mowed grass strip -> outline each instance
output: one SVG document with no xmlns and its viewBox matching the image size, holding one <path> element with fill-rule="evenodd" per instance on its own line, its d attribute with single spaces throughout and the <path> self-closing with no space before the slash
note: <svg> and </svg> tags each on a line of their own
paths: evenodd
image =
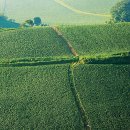
<svg viewBox="0 0 130 130">
<path fill-rule="evenodd" d="M 0 130 L 24 130 L 22 129 L 29 130 L 27 129 L 34 130 L 83 130 L 82 123 L 80 116 L 80 114 L 76 105 L 75 100 L 72 94 L 68 78 L 68 65 L 51 65 L 49 66 L 28 67 L 24 67 L 0 68 Z"/>
<path fill-rule="evenodd" d="M 75 85 L 79 94 L 86 113 L 89 119 L 92 130 L 129 130 L 130 128 L 130 65 L 81 65 L 77 67 L 76 67 L 74 71 L 74 73 Z"/>
<path fill-rule="evenodd" d="M 59 36 L 57 34 L 54 30 L 49 27 L 40 27 L 38 28 L 30 28 L 20 29 L 12 31 L 5 31 L 0 33 L 0 58 L 8 58 L 6 59 L 15 58 L 21 58 L 34 57 L 38 57 L 57 56 L 68 56 L 72 55 L 64 40 Z"/>
<path fill-rule="evenodd" d="M 124 24 L 117 24 L 107 25 L 109 24 L 103 25 L 91 25 L 73 26 L 60 26 L 59 29 L 70 42 L 75 49 L 79 55 L 86 56 L 105 55 L 115 54 L 125 52 L 130 52 L 130 24 L 122 23 Z"/>
</svg>

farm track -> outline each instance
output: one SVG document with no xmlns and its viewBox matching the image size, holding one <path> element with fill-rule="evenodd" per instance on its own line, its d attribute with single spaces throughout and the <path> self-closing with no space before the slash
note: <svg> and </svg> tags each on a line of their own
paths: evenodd
<svg viewBox="0 0 130 130">
<path fill-rule="evenodd" d="M 79 95 L 77 90 L 75 86 L 74 76 L 73 71 L 73 64 L 69 66 L 68 73 L 69 80 L 71 89 L 73 95 L 77 106 L 80 114 L 81 116 L 81 117 L 84 127 L 85 130 L 91 130 L 91 126 L 89 125 L 89 121 L 87 120 L 89 120 L 86 114 L 84 107 L 82 103 Z"/>
<path fill-rule="evenodd" d="M 78 54 L 71 44 L 68 40 L 69 39 L 65 38 L 65 36 L 56 28 L 58 27 L 51 27 L 57 34 L 59 36 L 66 42 L 68 47 L 73 55 L 77 57 L 78 55 Z"/>
<path fill-rule="evenodd" d="M 54 0 L 55 2 L 68 9 L 76 13 L 84 16 L 84 15 L 88 15 L 102 17 L 109 17 L 110 19 L 111 15 L 109 14 L 107 14 L 95 13 L 82 11 L 78 9 L 76 9 L 76 8 L 69 5 L 62 0 Z"/>
</svg>

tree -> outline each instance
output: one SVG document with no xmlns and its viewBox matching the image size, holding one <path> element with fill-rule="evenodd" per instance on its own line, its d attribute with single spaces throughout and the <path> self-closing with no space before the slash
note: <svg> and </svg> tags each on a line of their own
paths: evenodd
<svg viewBox="0 0 130 130">
<path fill-rule="evenodd" d="M 130 22 L 130 0 L 124 0 L 120 2 L 119 2 L 113 7 L 112 7 L 111 11 L 112 17 L 112 21 L 115 22 Z"/>
<path fill-rule="evenodd" d="M 28 26 L 33 26 L 34 24 L 33 20 L 29 19 L 30 20 L 26 20 L 24 24 Z"/>
<path fill-rule="evenodd" d="M 5 15 L 0 14 L 0 20 L 8 20 L 8 17 L 4 16 Z"/>
<path fill-rule="evenodd" d="M 38 26 L 42 24 L 42 21 L 40 17 L 35 17 L 34 19 L 34 23 L 37 27 Z"/>
</svg>

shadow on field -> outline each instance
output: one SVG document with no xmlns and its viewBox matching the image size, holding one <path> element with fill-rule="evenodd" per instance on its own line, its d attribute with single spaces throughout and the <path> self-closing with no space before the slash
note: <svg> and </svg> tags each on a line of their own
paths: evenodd
<svg viewBox="0 0 130 130">
<path fill-rule="evenodd" d="M 87 59 L 86 58 L 85 63 L 90 64 L 116 64 L 120 65 L 125 64 L 130 64 L 130 56 L 123 56 L 121 57 L 116 57 L 104 58 L 100 59 L 102 58 L 97 59 L 99 58 L 95 59 Z"/>
</svg>

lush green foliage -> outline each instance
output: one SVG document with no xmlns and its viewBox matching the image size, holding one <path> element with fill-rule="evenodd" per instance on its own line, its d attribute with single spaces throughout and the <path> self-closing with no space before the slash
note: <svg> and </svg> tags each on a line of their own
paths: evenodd
<svg viewBox="0 0 130 130">
<path fill-rule="evenodd" d="M 1 32 L 0 37 L 0 58 L 21 58 L 34 57 L 38 57 L 55 56 L 70 56 L 71 54 L 71 53 L 65 41 L 59 36 L 58 36 L 56 32 L 52 29 L 48 27 L 44 27 L 46 28 L 36 28 L 24 29 L 20 29 L 13 31 L 7 31 Z"/>
<path fill-rule="evenodd" d="M 116 22 L 130 22 L 130 0 L 122 0 L 122 1 L 118 3 L 112 8 L 111 12 L 113 21 Z"/>
<path fill-rule="evenodd" d="M 75 85 L 79 94 L 89 120 L 90 124 L 91 125 L 93 130 L 128 130 L 130 127 L 130 115 L 129 117 L 130 109 L 130 65 L 80 65 L 74 69 L 74 73 Z"/>
<path fill-rule="evenodd" d="M 0 15 L 0 28 L 18 28 L 20 24 L 16 23 L 14 20 L 10 19 L 9 19 L 6 17 L 2 15 Z"/>
<path fill-rule="evenodd" d="M 3 130 L 15 129 L 20 130 L 27 129 L 44 130 L 82 130 L 82 124 L 78 110 L 76 106 L 75 101 L 70 88 L 68 77 L 68 65 L 47 66 L 29 67 L 18 67 L 20 68 L 14 67 L 10 68 L 6 67 L 4 68 L 0 68 L 0 124 L 0 129 Z"/>
<path fill-rule="evenodd" d="M 95 55 L 114 54 L 124 52 L 129 52 L 130 50 L 130 24 L 114 24 L 112 25 L 98 25 L 92 26 L 94 25 L 86 26 L 63 26 L 59 27 L 60 30 L 71 43 L 75 50 L 81 55 L 88 55 L 86 56 Z"/>
<path fill-rule="evenodd" d="M 38 26 L 42 24 L 42 21 L 40 17 L 34 17 L 34 23 L 37 27 Z"/>
</svg>

